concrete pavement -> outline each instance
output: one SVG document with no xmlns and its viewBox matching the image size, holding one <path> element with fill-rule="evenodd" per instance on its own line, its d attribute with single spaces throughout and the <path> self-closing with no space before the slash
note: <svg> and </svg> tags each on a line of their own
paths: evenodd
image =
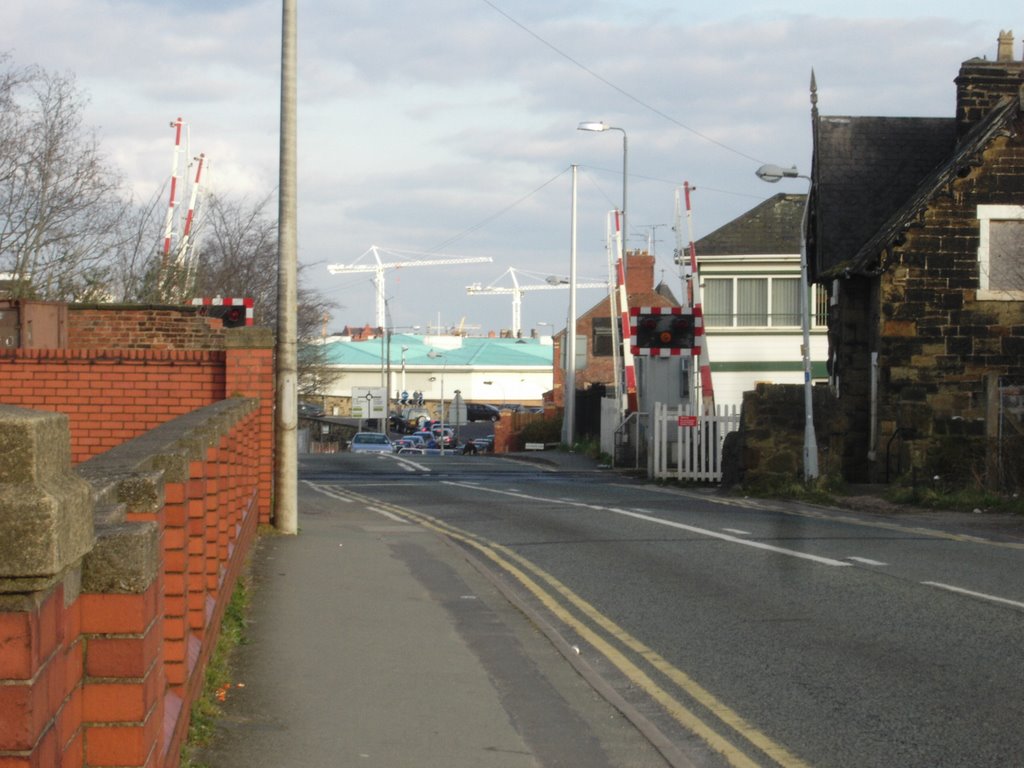
<svg viewBox="0 0 1024 768">
<path fill-rule="evenodd" d="M 433 768 L 517 768 L 558 766 L 661 768 L 670 764 L 620 712 L 608 704 L 566 661 L 551 642 L 454 546 L 420 526 L 397 523 L 356 503 L 342 504 L 300 483 L 300 535 L 293 537 L 264 536 L 252 561 L 254 588 L 249 642 L 236 655 L 237 678 L 229 692 L 214 744 L 194 756 L 194 762 L 214 768 L 261 768 L 365 766 Z M 560 459 L 582 468 L 594 462 L 567 453 Z"/>
</svg>

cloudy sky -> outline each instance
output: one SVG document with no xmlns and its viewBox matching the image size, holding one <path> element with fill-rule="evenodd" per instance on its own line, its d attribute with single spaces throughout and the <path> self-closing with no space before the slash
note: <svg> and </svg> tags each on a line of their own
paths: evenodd
<svg viewBox="0 0 1024 768">
<path fill-rule="evenodd" d="M 306 277 L 340 305 L 330 327 L 374 322 L 375 306 L 371 274 L 329 275 L 327 264 L 370 263 L 369 247 L 380 246 L 385 261 L 489 256 L 491 263 L 386 270 L 389 323 L 394 327 L 457 325 L 486 332 L 511 325 L 509 296 L 466 296 L 466 284 L 509 285 L 508 268 L 540 277 L 569 273 L 571 165 L 578 165 L 578 275 L 602 279 L 607 273 L 606 212 L 622 203 L 622 132 L 578 132 L 579 121 L 603 120 L 627 133 L 629 247 L 654 247 L 659 277 L 679 289 L 672 257 L 675 194 L 684 181 L 693 185 L 692 224 L 697 239 L 779 191 L 803 192 L 801 179 L 768 186 L 753 175 L 760 163 L 794 164 L 806 173 L 810 164 L 809 79 L 816 73 L 822 115 L 953 116 L 958 65 L 972 57 L 994 58 L 1000 29 L 1015 29 L 1024 38 L 1024 9 L 1008 0 L 966 3 L 961 0 L 723 0 L 707 3 L 642 0 L 299 0 L 299 249 Z M 215 192 L 257 199 L 275 190 L 278 163 L 281 0 L 4 0 L 0 5 L 0 47 L 18 64 L 72 73 L 91 99 L 85 121 L 97 128 L 106 154 L 140 198 L 146 199 L 168 182 L 173 148 L 171 121 L 180 115 L 189 126 L 190 152 L 210 158 L 209 184 Z M 523 297 L 523 331 L 566 324 L 567 291 L 539 291 Z M 599 300 L 601 291 L 580 291 L 581 309 Z"/>
</svg>

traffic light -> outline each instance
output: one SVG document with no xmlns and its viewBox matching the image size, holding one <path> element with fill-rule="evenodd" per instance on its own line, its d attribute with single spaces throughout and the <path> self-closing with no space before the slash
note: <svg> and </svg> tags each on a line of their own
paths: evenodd
<svg viewBox="0 0 1024 768">
<path fill-rule="evenodd" d="M 246 325 L 246 318 L 244 308 L 237 306 L 212 306 L 206 309 L 207 316 L 217 317 L 221 318 L 225 328 L 231 328 L 242 327 Z"/>
<path fill-rule="evenodd" d="M 695 340 L 695 325 L 692 310 L 679 307 L 645 307 L 631 308 L 632 354 L 637 355 L 662 356 L 677 355 L 693 350 Z"/>
<path fill-rule="evenodd" d="M 248 297 L 242 298 L 194 298 L 191 304 L 201 307 L 199 314 L 207 316 L 220 318 L 224 328 L 233 328 L 249 326 L 253 325 L 253 314 L 254 300 Z"/>
</svg>

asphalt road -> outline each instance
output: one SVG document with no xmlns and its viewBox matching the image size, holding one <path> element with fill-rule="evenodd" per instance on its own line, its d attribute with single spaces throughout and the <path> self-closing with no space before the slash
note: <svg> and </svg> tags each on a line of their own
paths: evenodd
<svg viewBox="0 0 1024 768">
<path fill-rule="evenodd" d="M 308 469 L 312 483 L 342 487 L 412 521 L 427 522 L 448 534 L 556 628 L 599 676 L 700 765 L 970 767 L 1024 765 L 1024 544 L 981 540 L 956 532 L 839 512 L 661 488 L 600 472 L 551 472 L 496 457 L 426 457 L 411 463 L 390 457 L 338 456 Z"/>
</svg>

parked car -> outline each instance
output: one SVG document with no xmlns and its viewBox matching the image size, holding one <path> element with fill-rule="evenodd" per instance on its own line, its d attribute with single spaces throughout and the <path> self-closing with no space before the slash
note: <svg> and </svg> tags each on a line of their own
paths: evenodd
<svg viewBox="0 0 1024 768">
<path fill-rule="evenodd" d="M 471 422 L 482 421 L 488 421 L 495 422 L 500 420 L 500 412 L 498 408 L 490 404 L 472 403 L 466 403 L 466 413 L 467 421 Z"/>
<path fill-rule="evenodd" d="M 422 440 L 424 448 L 438 448 L 441 446 L 432 432 L 426 431 L 419 431 L 410 436 L 413 437 L 417 437 Z"/>
<path fill-rule="evenodd" d="M 493 452 L 494 437 L 492 436 L 480 437 L 467 441 L 462 450 L 462 454 L 471 454 Z"/>
<path fill-rule="evenodd" d="M 391 453 L 393 450 L 391 441 L 385 433 L 379 432 L 359 432 L 354 435 L 349 445 L 350 452 L 362 452 Z"/>
<path fill-rule="evenodd" d="M 412 436 L 405 436 L 393 442 L 393 446 L 394 452 L 398 454 L 409 453 L 423 453 L 426 446 L 423 440 Z"/>
<path fill-rule="evenodd" d="M 425 424 L 432 418 L 429 410 L 423 407 L 410 407 L 403 410 L 401 416 L 402 432 L 411 433 L 423 429 Z"/>
<path fill-rule="evenodd" d="M 301 417 L 323 417 L 325 413 L 322 407 L 311 403 L 299 401 L 298 406 L 298 415 Z"/>
<path fill-rule="evenodd" d="M 431 430 L 435 439 L 440 444 L 443 440 L 443 448 L 451 448 L 456 445 L 456 441 L 454 432 L 451 428 L 447 427 L 434 426 Z"/>
</svg>

